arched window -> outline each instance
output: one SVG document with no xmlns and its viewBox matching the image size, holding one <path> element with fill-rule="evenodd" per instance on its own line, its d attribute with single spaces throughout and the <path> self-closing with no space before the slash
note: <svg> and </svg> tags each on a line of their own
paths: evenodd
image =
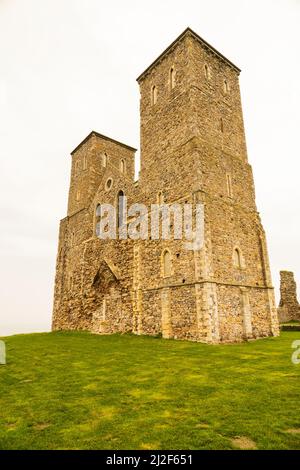
<svg viewBox="0 0 300 470">
<path fill-rule="evenodd" d="M 102 166 L 105 167 L 107 166 L 107 162 L 108 158 L 106 153 L 105 151 L 102 155 Z"/>
<path fill-rule="evenodd" d="M 173 66 L 170 70 L 169 83 L 170 81 L 170 90 L 174 89 L 175 87 L 176 82 L 175 81 L 175 70 Z"/>
<path fill-rule="evenodd" d="M 77 190 L 76 193 L 76 201 L 78 202 L 80 200 L 80 196 L 81 196 L 80 190 Z"/>
<path fill-rule="evenodd" d="M 79 173 L 79 161 L 76 161 L 75 164 L 75 175 L 76 177 Z"/>
<path fill-rule="evenodd" d="M 157 88 L 154 84 L 154 86 L 152 86 L 151 93 L 151 104 L 154 105 L 157 103 Z"/>
<path fill-rule="evenodd" d="M 223 87 L 225 95 L 226 94 L 229 92 L 229 88 L 227 80 L 224 80 Z"/>
<path fill-rule="evenodd" d="M 162 258 L 162 265 L 163 277 L 170 277 L 172 273 L 172 262 L 171 253 L 167 250 L 166 249 L 163 253 Z"/>
<path fill-rule="evenodd" d="M 160 191 L 157 196 L 157 202 L 159 205 L 164 204 L 164 196 L 162 191 Z"/>
<path fill-rule="evenodd" d="M 101 211 L 101 206 L 99 203 L 96 208 L 95 217 L 95 234 L 98 238 L 100 234 L 100 229 Z"/>
<path fill-rule="evenodd" d="M 120 164 L 120 169 L 121 173 L 125 173 L 126 170 L 125 161 L 124 159 L 121 159 Z"/>
<path fill-rule="evenodd" d="M 117 197 L 117 224 L 119 228 L 123 226 L 126 220 L 125 207 L 125 195 L 123 191 L 121 190 L 120 190 Z"/>
<path fill-rule="evenodd" d="M 234 266 L 238 268 L 241 268 L 242 266 L 242 258 L 241 253 L 239 249 L 240 248 L 235 248 L 234 251 L 233 256 Z"/>
</svg>

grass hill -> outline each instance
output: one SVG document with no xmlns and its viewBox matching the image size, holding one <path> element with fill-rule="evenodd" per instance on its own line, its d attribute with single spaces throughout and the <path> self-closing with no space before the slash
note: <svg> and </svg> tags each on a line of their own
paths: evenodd
<svg viewBox="0 0 300 470">
<path fill-rule="evenodd" d="M 7 365 L 0 365 L 0 449 L 233 449 L 238 448 L 279 449 L 300 449 L 300 366 L 292 363 L 292 342 L 300 338 L 298 332 L 283 332 L 280 337 L 233 345 L 207 345 L 148 337 L 125 335 L 99 336 L 81 332 L 59 332 L 16 336 L 4 338 L 7 348 Z"/>
</svg>

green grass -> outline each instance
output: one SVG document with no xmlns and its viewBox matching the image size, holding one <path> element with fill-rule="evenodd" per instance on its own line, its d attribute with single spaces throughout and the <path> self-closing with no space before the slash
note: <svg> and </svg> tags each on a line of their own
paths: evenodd
<svg viewBox="0 0 300 470">
<path fill-rule="evenodd" d="M 62 332 L 6 337 L 8 364 L 0 367 L 0 449 L 231 449 L 239 446 L 236 437 L 251 440 L 258 449 L 300 449 L 300 365 L 292 365 L 292 341 L 300 338 L 299 332 L 282 333 L 281 337 L 234 345 L 209 345 L 128 335 L 98 336 L 87 333 Z"/>
</svg>

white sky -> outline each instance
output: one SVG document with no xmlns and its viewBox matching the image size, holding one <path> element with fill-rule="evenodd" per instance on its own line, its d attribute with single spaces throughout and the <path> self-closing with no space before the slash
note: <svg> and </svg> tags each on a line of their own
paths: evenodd
<svg viewBox="0 0 300 470">
<path fill-rule="evenodd" d="M 299 220 L 300 206 L 299 148 L 300 0 L 154 0 L 150 1 L 140 0 L 0 0 L 0 165 L 1 185 L 0 282 L 1 288 L 0 311 L 0 334 L 50 329 L 55 262 L 59 219 L 65 217 L 69 180 L 70 152 L 93 129 L 135 147 L 139 147 L 139 96 L 136 78 L 188 25 L 242 69 L 241 85 L 249 158 L 254 170 L 258 205 L 267 234 L 274 283 L 278 291 L 279 269 L 293 270 L 300 284 Z"/>
</svg>

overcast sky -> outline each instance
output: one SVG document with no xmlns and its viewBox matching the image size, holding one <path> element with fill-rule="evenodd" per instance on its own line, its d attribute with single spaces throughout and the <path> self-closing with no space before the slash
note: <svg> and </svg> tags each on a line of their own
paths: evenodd
<svg viewBox="0 0 300 470">
<path fill-rule="evenodd" d="M 71 150 L 93 129 L 135 147 L 139 147 L 139 96 L 136 78 L 188 25 L 242 69 L 241 86 L 249 159 L 254 171 L 258 206 L 267 234 L 273 277 L 278 301 L 279 269 L 293 270 L 300 285 L 299 217 L 300 211 L 299 95 L 300 83 L 300 0 L 175 0 L 42 0 L 0 0 L 0 91 L 1 261 L 0 335 L 50 329 L 55 264 L 59 220 L 66 215 Z"/>
</svg>

